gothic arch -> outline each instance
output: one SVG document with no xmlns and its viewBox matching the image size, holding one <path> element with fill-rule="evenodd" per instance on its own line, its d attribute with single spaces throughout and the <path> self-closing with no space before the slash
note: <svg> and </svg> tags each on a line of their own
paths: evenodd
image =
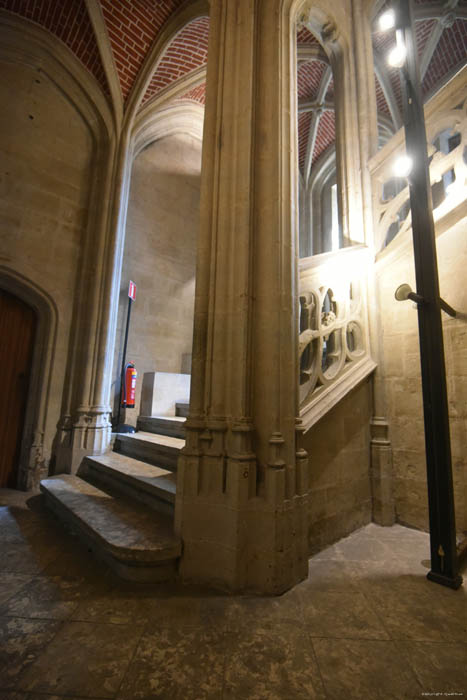
<svg viewBox="0 0 467 700">
<path fill-rule="evenodd" d="M 86 215 L 80 228 L 78 276 L 71 295 L 72 303 L 76 305 L 69 330 L 70 344 L 64 361 L 66 365 L 61 416 L 58 425 L 57 444 L 64 444 L 70 432 L 70 419 L 80 407 L 102 402 L 94 398 L 100 387 L 101 366 L 92 360 L 97 356 L 101 360 L 106 353 L 100 352 L 102 319 L 107 293 L 105 287 L 108 264 L 108 252 L 112 245 L 112 234 L 109 223 L 109 196 L 116 152 L 115 120 L 110 106 L 97 81 L 66 46 L 46 30 L 23 18 L 0 11 L 0 59 L 8 63 L 21 65 L 44 74 L 60 96 L 66 101 L 88 135 L 90 159 L 88 171 L 88 188 L 86 192 Z M 77 303 L 84 287 L 87 295 L 86 305 Z M 47 445 L 51 442 L 52 428 L 47 425 Z M 101 413 L 108 415 L 107 407 L 103 405 Z M 61 325 L 57 324 L 57 333 L 61 333 Z M 62 471 L 68 465 L 61 465 Z"/>
<path fill-rule="evenodd" d="M 23 301 L 35 311 L 37 318 L 37 327 L 25 418 L 18 474 L 18 488 L 26 490 L 37 484 L 44 466 L 45 459 L 44 450 L 44 440 L 48 411 L 48 402 L 55 348 L 58 316 L 56 305 L 52 298 L 38 286 L 18 273 L 4 266 L 0 266 L 0 287 Z"/>
<path fill-rule="evenodd" d="M 131 128 L 134 119 L 145 95 L 152 78 L 167 49 L 178 33 L 182 31 L 189 23 L 204 16 L 209 16 L 209 2 L 206 0 L 196 0 L 187 6 L 182 6 L 181 10 L 173 15 L 148 54 L 131 92 L 126 117 L 126 123 L 127 127 Z"/>
<path fill-rule="evenodd" d="M 201 105 L 186 101 L 181 101 L 162 109 L 153 110 L 144 114 L 143 118 L 136 120 L 133 132 L 132 158 L 135 159 L 141 150 L 156 140 L 179 133 L 187 134 L 202 142 L 203 132 L 204 109 Z"/>
</svg>

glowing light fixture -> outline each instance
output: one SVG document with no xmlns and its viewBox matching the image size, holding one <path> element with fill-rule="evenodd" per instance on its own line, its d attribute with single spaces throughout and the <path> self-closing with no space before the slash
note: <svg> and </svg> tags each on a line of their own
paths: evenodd
<svg viewBox="0 0 467 700">
<path fill-rule="evenodd" d="M 394 10 L 388 10 L 382 14 L 379 19 L 379 27 L 380 31 L 387 31 L 395 26 L 395 15 Z"/>
<path fill-rule="evenodd" d="M 407 52 L 404 43 L 400 39 L 396 45 L 389 54 L 387 59 L 390 66 L 399 68 L 402 67 L 406 59 Z"/>
<path fill-rule="evenodd" d="M 402 178 L 407 177 L 410 173 L 412 169 L 413 165 L 413 161 L 411 157 L 406 154 L 398 157 L 394 163 L 393 168 L 393 172 L 396 177 Z"/>
</svg>

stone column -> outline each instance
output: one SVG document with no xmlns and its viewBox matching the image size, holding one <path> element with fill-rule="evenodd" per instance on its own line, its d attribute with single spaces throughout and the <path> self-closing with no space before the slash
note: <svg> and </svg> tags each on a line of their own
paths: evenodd
<svg viewBox="0 0 467 700">
<path fill-rule="evenodd" d="M 281 0 L 214 0 L 212 4 L 204 136 L 200 234 L 198 252 L 190 414 L 187 424 L 187 442 L 179 462 L 175 524 L 185 543 L 181 571 L 185 580 L 209 581 L 230 589 L 274 593 L 284 591 L 307 575 L 307 455 L 297 447 L 298 383 L 298 302 L 296 289 L 298 230 L 297 160 L 295 141 L 296 104 L 292 81 L 296 65 L 291 20 L 283 13 Z"/>
<path fill-rule="evenodd" d="M 65 407 L 59 427 L 59 446 L 57 450 L 57 472 L 64 471 L 76 473 L 84 456 L 103 453 L 108 449 L 111 433 L 110 413 L 111 409 L 109 402 L 115 311 L 120 276 L 122 240 L 118 225 L 120 201 L 124 199 L 122 195 L 122 167 L 116 167 L 117 153 L 115 136 L 107 141 L 107 135 L 102 134 L 96 153 L 94 186 L 89 211 L 89 217 L 78 277 L 75 321 L 72 339 L 72 349 L 67 370 L 67 393 L 64 403 Z M 120 153 L 124 165 L 126 161 L 126 144 L 121 144 Z"/>
</svg>

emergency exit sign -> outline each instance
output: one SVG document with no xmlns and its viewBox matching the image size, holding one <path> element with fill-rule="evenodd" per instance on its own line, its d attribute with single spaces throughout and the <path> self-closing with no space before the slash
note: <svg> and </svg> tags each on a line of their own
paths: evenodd
<svg viewBox="0 0 467 700">
<path fill-rule="evenodd" d="M 136 295 L 136 284 L 132 281 L 130 281 L 129 284 L 128 294 L 129 298 L 135 301 Z"/>
</svg>

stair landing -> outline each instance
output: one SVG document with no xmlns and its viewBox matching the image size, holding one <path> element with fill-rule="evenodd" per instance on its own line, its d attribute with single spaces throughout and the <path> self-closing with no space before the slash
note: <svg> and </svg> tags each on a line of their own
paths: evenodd
<svg viewBox="0 0 467 700">
<path fill-rule="evenodd" d="M 42 481 L 41 488 L 47 503 L 72 529 L 80 534 L 99 557 L 103 559 L 118 575 L 129 580 L 145 582 L 156 582 L 169 580 L 175 576 L 177 560 L 181 553 L 181 540 L 173 534 L 173 522 L 171 517 L 126 500 L 116 499 L 76 476 L 68 475 L 59 475 Z"/>
</svg>

